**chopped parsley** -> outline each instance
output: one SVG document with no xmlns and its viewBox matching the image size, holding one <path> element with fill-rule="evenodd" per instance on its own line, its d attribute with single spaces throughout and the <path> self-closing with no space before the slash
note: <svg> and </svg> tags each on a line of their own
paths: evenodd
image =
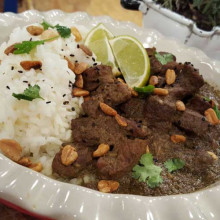
<svg viewBox="0 0 220 220">
<path fill-rule="evenodd" d="M 149 85 L 144 87 L 138 88 L 140 87 L 134 87 L 134 90 L 139 93 L 145 94 L 149 94 L 153 92 L 155 87 L 153 85 Z"/>
<path fill-rule="evenodd" d="M 23 93 L 17 94 L 14 93 L 11 95 L 19 100 L 23 99 L 24 100 L 31 101 L 38 98 L 45 100 L 40 96 L 39 91 L 40 93 L 40 87 L 37 85 L 33 85 L 35 86 L 28 85 L 30 86 L 26 89 L 25 89 Z"/>
<path fill-rule="evenodd" d="M 47 41 L 58 38 L 56 37 L 48 39 L 45 40 L 35 41 L 23 41 L 22 43 L 16 44 L 13 46 L 17 49 L 12 53 L 16 54 L 18 54 L 31 53 L 29 52 L 38 46 L 38 45 L 42 45 L 43 44 Z"/>
<path fill-rule="evenodd" d="M 185 164 L 186 163 L 182 160 L 178 158 L 174 159 L 171 159 L 167 160 L 164 164 L 165 167 L 168 171 L 169 172 L 171 173 L 172 172 L 183 168 Z"/>
<path fill-rule="evenodd" d="M 149 187 L 152 188 L 157 187 L 161 182 L 162 184 L 163 180 L 160 174 L 161 174 L 162 168 L 158 166 L 154 165 L 153 161 L 153 157 L 151 153 L 147 153 L 143 155 L 142 156 L 139 162 L 140 164 L 141 165 L 136 165 L 134 166 L 132 176 L 133 174 L 133 178 L 137 179 L 141 182 L 146 182 Z"/>
<path fill-rule="evenodd" d="M 213 109 L 215 112 L 219 120 L 220 118 L 220 112 L 217 105 L 215 103 L 215 107 L 214 105 Z"/>
<path fill-rule="evenodd" d="M 166 54 L 161 55 L 160 53 L 156 52 L 155 51 L 155 56 L 159 62 L 163 65 L 167 64 L 169 62 L 173 61 L 173 55 L 168 53 Z"/>
<path fill-rule="evenodd" d="M 62 26 L 58 24 L 54 26 L 53 26 L 44 20 L 41 24 L 43 26 L 44 30 L 47 30 L 49 28 L 53 28 L 53 29 L 55 28 L 58 32 L 62 38 L 68 38 L 71 34 L 71 29 L 67 27 L 63 26 Z"/>
</svg>

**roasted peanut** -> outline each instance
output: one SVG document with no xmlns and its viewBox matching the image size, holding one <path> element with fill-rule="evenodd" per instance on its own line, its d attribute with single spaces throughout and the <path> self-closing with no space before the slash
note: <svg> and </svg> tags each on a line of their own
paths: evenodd
<svg viewBox="0 0 220 220">
<path fill-rule="evenodd" d="M 130 88 L 132 96 L 134 97 L 138 97 L 138 92 L 137 92 L 132 88 Z"/>
<path fill-rule="evenodd" d="M 154 94 L 164 96 L 168 95 L 168 93 L 169 93 L 167 89 L 159 88 L 155 88 L 154 90 Z"/>
<path fill-rule="evenodd" d="M 171 69 L 167 69 L 165 79 L 166 77 L 166 82 L 169 86 L 170 85 L 174 83 L 176 79 L 176 75 L 175 71 Z"/>
<path fill-rule="evenodd" d="M 97 150 L 93 152 L 93 157 L 100 157 L 104 155 L 110 150 L 110 146 L 106 144 L 100 144 L 97 149 Z"/>
<path fill-rule="evenodd" d="M 65 57 L 63 58 L 67 61 L 68 65 L 68 68 L 72 70 L 74 73 L 75 69 L 75 63 L 71 62 L 69 58 Z"/>
<path fill-rule="evenodd" d="M 9 54 L 14 52 L 16 49 L 14 46 L 19 43 L 16 43 L 6 48 L 4 52 L 6 55 L 10 55 Z"/>
<path fill-rule="evenodd" d="M 42 27 L 36 26 L 30 25 L 32 26 L 28 26 L 26 29 L 31 35 L 36 36 L 37 36 L 43 33 L 44 29 Z"/>
<path fill-rule="evenodd" d="M 151 76 L 149 82 L 149 84 L 154 86 L 157 85 L 159 81 L 157 76 Z"/>
<path fill-rule="evenodd" d="M 106 104 L 102 102 L 100 102 L 100 107 L 103 112 L 107 115 L 111 116 L 115 116 L 117 113 L 118 112 Z"/>
<path fill-rule="evenodd" d="M 146 153 L 150 153 L 150 150 L 148 144 L 146 147 Z"/>
<path fill-rule="evenodd" d="M 207 152 L 214 160 L 218 160 L 218 156 L 214 153 L 210 151 L 207 151 Z"/>
<path fill-rule="evenodd" d="M 49 41 L 57 40 L 54 38 L 59 36 L 59 35 L 57 31 L 55 30 L 47 29 L 49 30 L 45 30 L 41 35 L 41 39 L 44 40 L 50 39 L 52 40 Z M 55 39 L 51 39 L 52 37 L 53 38 Z"/>
<path fill-rule="evenodd" d="M 25 166 L 29 167 L 32 163 L 30 159 L 31 158 L 26 157 L 22 157 L 18 162 L 19 164 Z"/>
<path fill-rule="evenodd" d="M 118 81 L 124 84 L 126 84 L 124 80 L 120 78 L 117 78 Z"/>
<path fill-rule="evenodd" d="M 79 63 L 78 62 L 75 66 L 75 72 L 74 70 L 75 74 L 80 74 L 84 72 L 88 67 L 88 64 L 83 62 Z"/>
<path fill-rule="evenodd" d="M 29 166 L 27 167 L 37 172 L 41 172 L 43 169 L 43 167 L 41 163 L 40 162 L 32 164 Z"/>
<path fill-rule="evenodd" d="M 61 157 L 61 161 L 63 165 L 68 166 L 72 164 L 78 157 L 78 153 L 77 153 L 75 148 L 70 145 L 66 145 L 62 150 Z"/>
<path fill-rule="evenodd" d="M 82 89 L 83 87 L 83 78 L 81 74 L 76 76 L 75 86 Z"/>
<path fill-rule="evenodd" d="M 82 44 L 80 44 L 79 47 L 82 51 L 83 49 L 83 52 L 89 56 L 92 56 L 92 51 L 86 46 Z"/>
<path fill-rule="evenodd" d="M 186 141 L 186 137 L 182 135 L 171 135 L 171 137 L 170 137 L 172 142 L 174 143 L 178 143 L 185 142 Z"/>
<path fill-rule="evenodd" d="M 20 64 L 24 70 L 28 70 L 32 69 L 32 68 L 36 70 L 36 69 L 40 69 L 42 66 L 42 62 L 40 61 L 23 61 L 21 62 L 20 63 Z"/>
<path fill-rule="evenodd" d="M 119 125 L 125 127 L 127 126 L 127 122 L 125 118 L 124 118 L 118 114 L 116 114 L 115 117 L 116 120 Z"/>
<path fill-rule="evenodd" d="M 109 180 L 102 180 L 98 182 L 98 190 L 101 192 L 106 193 L 110 193 L 116 191 L 119 187 L 119 183 L 117 181 Z"/>
<path fill-rule="evenodd" d="M 210 108 L 206 110 L 204 114 L 205 114 L 206 117 L 210 124 L 215 125 L 219 124 L 219 120 L 217 116 L 215 111 L 211 108 Z"/>
<path fill-rule="evenodd" d="M 21 159 L 22 149 L 22 148 L 19 143 L 14 140 L 8 139 L 1 139 L 0 142 L 0 148 L 4 155 L 5 155 L 12 160 L 16 162 L 20 160 Z"/>
<path fill-rule="evenodd" d="M 182 101 L 178 100 L 176 103 L 176 109 L 179 111 L 185 111 L 186 107 L 185 109 L 185 105 Z"/>
<path fill-rule="evenodd" d="M 82 88 L 73 88 L 72 93 L 72 95 L 76 97 L 87 96 L 89 95 L 89 91 L 81 89 Z"/>
<path fill-rule="evenodd" d="M 75 41 L 78 42 L 82 40 L 82 37 L 79 31 L 76 27 L 72 27 L 71 29 L 71 33 L 75 36 Z"/>
</svg>

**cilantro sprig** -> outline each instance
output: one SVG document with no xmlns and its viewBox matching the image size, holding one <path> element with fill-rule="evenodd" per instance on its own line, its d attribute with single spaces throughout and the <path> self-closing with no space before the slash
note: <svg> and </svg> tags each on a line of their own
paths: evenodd
<svg viewBox="0 0 220 220">
<path fill-rule="evenodd" d="M 142 156 L 140 160 L 140 165 L 136 165 L 134 166 L 132 176 L 133 174 L 133 178 L 137 179 L 141 182 L 146 182 L 149 187 L 152 188 L 157 187 L 161 182 L 162 184 L 163 180 L 160 174 L 161 174 L 162 168 L 153 164 L 153 158 L 152 154 L 148 153 L 147 153 L 143 155 Z"/>
<path fill-rule="evenodd" d="M 149 94 L 153 92 L 155 87 L 152 85 L 147 85 L 149 86 L 140 87 L 142 88 L 137 87 L 133 87 L 135 88 L 133 89 L 139 93 L 145 94 Z"/>
<path fill-rule="evenodd" d="M 63 26 L 62 26 L 58 24 L 54 26 L 53 26 L 44 20 L 41 24 L 43 26 L 44 30 L 48 30 L 46 29 L 51 28 L 56 29 L 62 38 L 68 38 L 71 34 L 71 29 L 67 27 Z"/>
<path fill-rule="evenodd" d="M 215 112 L 219 120 L 220 118 L 220 112 L 217 105 L 215 103 L 215 107 L 214 105 L 213 109 Z"/>
<path fill-rule="evenodd" d="M 26 89 L 25 89 L 23 93 L 16 94 L 14 93 L 11 95 L 19 100 L 23 99 L 24 100 L 31 101 L 38 98 L 45 100 L 40 96 L 39 91 L 40 93 L 40 86 L 36 85 L 32 86 L 31 85 Z"/>
<path fill-rule="evenodd" d="M 155 51 L 155 56 L 159 62 L 163 65 L 165 65 L 169 62 L 173 61 L 173 55 L 168 53 L 161 55 L 160 53 L 156 52 Z"/>
<path fill-rule="evenodd" d="M 178 158 L 174 158 L 176 159 L 171 159 L 167 160 L 164 164 L 165 167 L 168 171 L 169 172 L 171 173 L 172 172 L 183 168 L 185 164 L 186 163 L 182 160 Z"/>
</svg>

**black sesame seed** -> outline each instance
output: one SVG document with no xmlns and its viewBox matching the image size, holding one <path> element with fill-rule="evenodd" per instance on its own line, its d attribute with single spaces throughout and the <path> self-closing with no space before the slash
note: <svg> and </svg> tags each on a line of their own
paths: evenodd
<svg viewBox="0 0 220 220">
<path fill-rule="evenodd" d="M 95 58 L 93 57 L 92 58 L 92 59 L 95 63 Z"/>
<path fill-rule="evenodd" d="M 20 70 L 17 72 L 22 73 L 24 72 Z"/>
<path fill-rule="evenodd" d="M 76 56 L 74 54 L 70 54 L 71 58 L 72 57 Z"/>
<path fill-rule="evenodd" d="M 77 48 L 79 48 L 79 44 L 77 44 Z"/>
<path fill-rule="evenodd" d="M 53 89 L 53 87 L 50 88 Z"/>
<path fill-rule="evenodd" d="M 70 109 L 73 111 L 75 111 L 75 108 L 73 107 Z"/>
<path fill-rule="evenodd" d="M 205 117 L 202 117 L 202 121 L 205 121 Z"/>
<path fill-rule="evenodd" d="M 97 64 L 98 63 L 94 63 L 93 66 L 96 66 Z"/>
<path fill-rule="evenodd" d="M 63 94 L 63 97 L 67 96 L 65 95 L 67 94 Z"/>
<path fill-rule="evenodd" d="M 24 80 L 24 81 L 22 82 L 27 83 L 29 82 Z"/>
<path fill-rule="evenodd" d="M 90 59 L 88 58 L 90 57 L 86 56 L 87 59 Z"/>
<path fill-rule="evenodd" d="M 69 84 L 73 84 L 72 83 L 69 79 Z"/>
<path fill-rule="evenodd" d="M 45 82 L 45 80 L 41 80 L 44 82 Z"/>
<path fill-rule="evenodd" d="M 13 67 L 12 65 L 11 70 L 14 70 L 14 66 Z"/>
<path fill-rule="evenodd" d="M 42 71 L 41 67 L 39 70 Z"/>
<path fill-rule="evenodd" d="M 66 44 L 65 44 L 66 46 L 68 45 Z"/>
<path fill-rule="evenodd" d="M 31 37 L 29 41 L 32 41 L 32 39 Z"/>
<path fill-rule="evenodd" d="M 29 82 L 28 86 L 30 87 L 31 85 Z"/>
<path fill-rule="evenodd" d="M 61 51 L 64 51 L 64 49 L 61 49 Z"/>
<path fill-rule="evenodd" d="M 69 101 L 65 101 L 64 100 L 63 105 L 65 105 L 69 104 Z"/>
<path fill-rule="evenodd" d="M 47 101 L 46 104 L 50 104 L 51 102 L 52 101 Z"/>
<path fill-rule="evenodd" d="M 5 87 L 10 90 L 10 87 L 8 86 Z"/>
<path fill-rule="evenodd" d="M 78 60 L 76 60 L 75 63 L 78 63 Z"/>
</svg>

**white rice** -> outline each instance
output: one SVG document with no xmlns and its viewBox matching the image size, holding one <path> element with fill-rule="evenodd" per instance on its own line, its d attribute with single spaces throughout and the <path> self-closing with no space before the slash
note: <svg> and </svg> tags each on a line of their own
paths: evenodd
<svg viewBox="0 0 220 220">
<path fill-rule="evenodd" d="M 59 37 L 58 39 L 39 46 L 29 54 L 16 55 L 12 54 L 8 56 L 4 54 L 4 50 L 9 46 L 15 43 L 30 40 L 40 40 L 39 36 L 33 37 L 26 31 L 26 27 L 22 28 L 19 27 L 14 29 L 7 43 L 3 43 L 0 48 L 0 58 L 1 62 L 0 69 L 0 101 L 1 105 L 0 112 L 0 139 L 4 138 L 13 139 L 19 142 L 23 149 L 23 155 L 33 154 L 33 161 L 39 161 L 44 165 L 43 173 L 47 175 L 51 175 L 51 164 L 55 153 L 59 151 L 60 146 L 63 142 L 67 142 L 71 140 L 71 120 L 77 118 L 82 113 L 81 105 L 83 102 L 83 98 L 72 98 L 71 93 L 71 87 L 69 87 L 69 82 L 75 83 L 75 75 L 68 67 L 67 62 L 63 57 L 74 53 L 74 57 L 70 57 L 72 61 L 85 62 L 91 66 L 94 62 L 91 57 L 87 57 L 82 50 L 77 48 L 77 44 L 73 35 L 68 38 L 63 38 Z M 34 99 L 33 101 L 19 100 L 13 97 L 11 93 L 22 93 L 29 85 L 40 85 L 40 95 L 45 99 Z M 38 60 L 42 62 L 42 70 L 34 70 L 26 71 L 20 66 L 20 62 L 25 60 Z M 65 100 L 70 103 L 64 105 Z M 17 72 L 22 70 L 22 73 Z"/>
</svg>

